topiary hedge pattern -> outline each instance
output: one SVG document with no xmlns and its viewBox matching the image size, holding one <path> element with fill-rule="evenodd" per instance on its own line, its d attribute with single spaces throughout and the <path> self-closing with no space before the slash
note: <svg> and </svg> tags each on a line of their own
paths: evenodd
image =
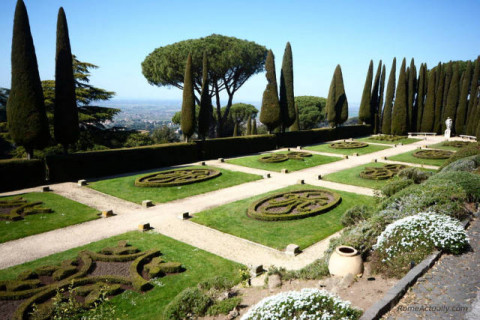
<svg viewBox="0 0 480 320">
<path fill-rule="evenodd" d="M 397 174 L 402 170 L 408 167 L 408 166 L 400 164 L 387 164 L 381 167 L 367 167 L 359 174 L 361 178 L 365 179 L 378 180 L 384 180 L 389 179 L 396 175 Z"/>
<path fill-rule="evenodd" d="M 473 143 L 475 142 L 463 141 L 447 141 L 443 143 L 442 146 L 446 146 L 458 148 L 461 148 L 475 144 Z"/>
<path fill-rule="evenodd" d="M 453 151 L 441 150 L 420 150 L 413 153 L 413 156 L 418 158 L 425 159 L 447 159 L 451 157 L 454 153 Z"/>
<path fill-rule="evenodd" d="M 307 189 L 294 191 L 277 193 L 261 199 L 251 204 L 247 210 L 247 215 L 252 218 L 259 220 L 272 221 L 300 219 L 320 214 L 330 210 L 340 203 L 341 199 L 340 195 L 334 192 L 321 189 Z"/>
<path fill-rule="evenodd" d="M 336 142 L 329 145 L 331 148 L 340 149 L 354 149 L 367 147 L 369 144 L 364 142 L 356 141 L 345 141 L 341 142 Z"/>
<path fill-rule="evenodd" d="M 263 156 L 258 159 L 258 161 L 266 163 L 277 163 L 286 161 L 290 159 L 304 161 L 304 158 L 313 156 L 310 153 L 306 152 L 296 152 L 292 151 L 285 154 L 283 153 L 273 153 L 266 155 Z"/>
<path fill-rule="evenodd" d="M 0 200 L 0 220 L 4 220 L 15 221 L 24 219 L 25 215 L 30 215 L 42 213 L 52 213 L 53 211 L 49 208 L 45 208 L 41 207 L 42 202 L 29 202 L 21 197 L 17 197 L 10 200 Z"/>
<path fill-rule="evenodd" d="M 408 138 L 404 136 L 390 135 L 378 135 L 376 136 L 372 136 L 370 139 L 381 141 L 386 141 L 393 142 L 401 140 Z"/>
<path fill-rule="evenodd" d="M 160 256 L 160 250 L 153 249 L 143 252 L 136 248 L 131 246 L 125 241 L 120 241 L 116 247 L 105 248 L 96 253 L 89 251 L 81 251 L 76 259 L 65 260 L 59 265 L 48 265 L 20 273 L 15 280 L 0 281 L 0 300 L 22 300 L 20 304 L 12 301 L 17 307 L 11 318 L 18 320 L 38 318 L 47 319 L 54 313 L 52 300 L 58 292 L 68 291 L 67 293 L 77 301 L 79 308 L 84 309 L 92 308 L 101 300 L 101 296 L 112 296 L 127 290 L 145 291 L 151 288 L 150 279 L 168 274 L 181 272 L 184 270 L 181 264 L 177 262 L 165 262 Z M 111 262 L 131 262 L 128 277 L 116 275 L 92 275 L 96 267 L 96 261 Z M 113 272 L 116 266 L 112 265 L 107 271 Z"/>
<path fill-rule="evenodd" d="M 135 181 L 135 186 L 140 187 L 164 187 L 179 186 L 204 181 L 215 178 L 221 175 L 221 172 L 218 170 L 206 168 L 199 168 L 195 169 L 179 169 L 169 170 L 163 171 L 137 178 Z"/>
</svg>

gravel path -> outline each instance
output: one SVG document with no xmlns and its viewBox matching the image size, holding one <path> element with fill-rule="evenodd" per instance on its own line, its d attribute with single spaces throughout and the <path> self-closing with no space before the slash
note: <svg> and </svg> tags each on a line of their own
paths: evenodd
<svg viewBox="0 0 480 320">
<path fill-rule="evenodd" d="M 478 271 L 480 266 L 480 222 L 477 217 L 471 224 L 467 231 L 470 239 L 471 251 L 458 256 L 450 255 L 443 255 L 435 265 L 423 276 L 417 282 L 394 308 L 391 312 L 384 316 L 383 319 L 399 319 L 403 320 L 412 319 L 461 319 L 476 320 L 480 319 L 480 275 Z"/>
<path fill-rule="evenodd" d="M 170 202 L 146 209 L 136 204 L 84 187 L 80 187 L 73 183 L 65 183 L 50 185 L 53 192 L 102 211 L 112 209 L 116 216 L 106 219 L 100 219 L 0 244 L 0 269 L 19 264 L 136 229 L 139 224 L 148 222 L 154 228 L 154 232 L 158 232 L 231 260 L 246 264 L 262 264 L 266 266 L 273 265 L 290 269 L 299 269 L 321 257 L 328 244 L 328 238 L 305 249 L 303 253 L 293 258 L 286 256 L 283 252 L 178 218 L 184 212 L 196 213 L 214 207 L 292 185 L 303 179 L 308 184 L 367 195 L 375 194 L 372 189 L 318 180 L 318 174 L 324 175 L 371 162 L 382 157 L 387 157 L 413 150 L 426 142 L 420 141 L 413 144 L 394 147 L 376 152 L 286 174 L 279 173 L 233 165 L 216 160 L 207 162 L 207 164 L 237 171 L 256 174 L 270 173 L 272 177 Z M 38 187 L 0 194 L 1 196 L 42 190 Z M 443 141 L 443 137 L 430 137 L 429 142 L 437 143 Z"/>
</svg>

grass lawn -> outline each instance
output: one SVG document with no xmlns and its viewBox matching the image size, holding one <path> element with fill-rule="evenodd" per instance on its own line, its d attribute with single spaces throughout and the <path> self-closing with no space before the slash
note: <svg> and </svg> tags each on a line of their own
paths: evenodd
<svg viewBox="0 0 480 320">
<path fill-rule="evenodd" d="M 381 167 L 385 165 L 385 163 L 375 163 L 373 162 L 371 163 L 355 167 L 337 172 L 327 175 L 323 177 L 324 180 L 346 184 L 364 187 L 375 189 L 379 189 L 383 187 L 387 183 L 392 179 L 378 180 L 373 180 L 361 178 L 359 175 L 366 167 Z M 433 171 L 424 169 L 422 170 L 429 171 Z"/>
<path fill-rule="evenodd" d="M 306 157 L 303 161 L 299 160 L 290 159 L 286 161 L 282 162 L 274 163 L 265 163 L 257 160 L 266 154 L 257 155 L 238 158 L 227 160 L 227 162 L 232 164 L 271 171 L 275 171 L 280 172 L 284 168 L 288 169 L 289 172 L 301 170 L 306 168 L 313 167 L 340 160 L 342 159 L 339 157 L 333 157 L 318 155 L 313 155 L 313 153 L 311 157 Z M 289 153 L 285 151 L 286 152 L 278 152 L 281 153 Z"/>
<path fill-rule="evenodd" d="M 139 293 L 132 291 L 126 291 L 110 300 L 116 307 L 116 316 L 122 319 L 161 319 L 164 308 L 175 296 L 185 288 L 194 286 L 201 281 L 217 276 L 223 276 L 239 282 L 239 270 L 241 265 L 156 233 L 150 232 L 146 233 L 131 232 L 120 235 L 56 254 L 17 266 L 6 269 L 0 271 L 0 280 L 15 278 L 20 272 L 42 266 L 56 264 L 66 259 L 73 259 L 79 251 L 84 250 L 97 251 L 105 247 L 115 246 L 119 240 L 126 240 L 132 245 L 142 250 L 153 249 L 159 249 L 166 261 L 177 261 L 182 263 L 186 270 L 185 272 L 160 278 L 154 282 L 154 288 L 146 293 Z"/>
<path fill-rule="evenodd" d="M 419 164 L 427 165 L 440 166 L 444 163 L 446 159 L 423 159 L 415 157 L 411 154 L 419 150 L 415 150 L 410 152 L 409 152 L 390 157 L 388 157 L 388 160 L 405 162 Z"/>
<path fill-rule="evenodd" d="M 268 193 L 235 202 L 195 214 L 191 221 L 205 225 L 230 234 L 281 250 L 285 249 L 288 244 L 297 244 L 302 250 L 317 242 L 342 229 L 343 227 L 340 220 L 345 211 L 354 205 L 371 204 L 373 200 L 372 197 L 345 192 L 332 190 L 338 193 L 342 196 L 342 201 L 337 207 L 325 213 L 312 217 L 297 220 L 285 221 L 261 221 L 250 218 L 246 215 L 246 211 L 249 205 L 254 201 L 271 194 L 283 191 L 289 191 L 301 189 L 326 189 L 309 185 L 295 185 Z"/>
<path fill-rule="evenodd" d="M 324 143 L 326 144 L 322 144 L 313 146 L 305 147 L 306 150 L 310 150 L 320 152 L 324 152 L 340 154 L 345 155 L 354 155 L 352 154 L 357 153 L 360 155 L 366 154 L 379 151 L 390 148 L 390 146 L 370 145 L 366 147 L 353 149 L 337 149 L 329 147 L 330 143 Z"/>
<path fill-rule="evenodd" d="M 0 221 L 0 243 L 9 241 L 52 230 L 100 218 L 97 215 L 99 211 L 61 196 L 51 193 L 27 193 L 20 196 L 31 202 L 43 201 L 42 207 L 49 208 L 55 212 L 49 213 L 42 213 L 25 216 L 24 220 L 12 221 Z M 10 196 L 8 197 L 1 197 L 2 200 L 14 198 L 18 196 Z"/>
<path fill-rule="evenodd" d="M 458 148 L 450 146 L 443 146 L 444 141 L 440 143 L 430 145 L 426 145 L 429 147 L 427 148 L 438 149 L 454 151 L 457 151 L 461 148 Z"/>
<path fill-rule="evenodd" d="M 371 137 L 364 137 L 366 138 L 362 138 L 356 139 L 356 140 L 369 143 L 370 142 L 374 143 L 378 143 L 392 145 L 401 143 L 405 145 L 408 144 L 414 143 L 423 140 L 421 139 L 409 138 L 405 138 L 400 140 L 394 141 L 385 141 L 372 139 Z"/>
<path fill-rule="evenodd" d="M 141 174 L 99 181 L 90 183 L 89 187 L 96 190 L 131 202 L 140 203 L 144 200 L 151 200 L 156 203 L 162 203 L 191 196 L 229 187 L 247 182 L 253 181 L 263 178 L 260 176 L 211 167 L 205 166 L 192 166 L 184 168 L 209 168 L 218 170 L 222 172 L 220 176 L 212 179 L 196 183 L 179 186 L 153 188 L 145 187 L 136 187 L 134 184 L 136 178 L 146 175 L 147 174 Z"/>
</svg>

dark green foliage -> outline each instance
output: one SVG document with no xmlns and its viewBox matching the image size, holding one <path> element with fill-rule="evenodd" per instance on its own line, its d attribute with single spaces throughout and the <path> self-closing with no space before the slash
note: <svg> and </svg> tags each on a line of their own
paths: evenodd
<svg viewBox="0 0 480 320">
<path fill-rule="evenodd" d="M 213 305 L 209 307 L 206 313 L 207 315 L 212 316 L 223 314 L 227 315 L 227 314 L 239 305 L 240 305 L 242 301 L 242 297 L 234 297 L 229 299 L 218 301 Z"/>
<path fill-rule="evenodd" d="M 36 159 L 32 160 L 10 159 L 12 160 L 0 160 L 0 175 L 1 179 L 0 188 L 0 192 L 2 192 L 36 186 L 45 183 L 45 167 L 42 161 Z"/>
<path fill-rule="evenodd" d="M 415 184 L 419 184 L 425 181 L 432 175 L 432 171 L 424 171 L 414 167 L 409 167 L 411 168 L 406 168 L 402 170 L 398 173 L 398 177 L 409 180 L 412 180 Z"/>
<path fill-rule="evenodd" d="M 436 133 L 440 134 L 442 129 L 442 125 L 443 117 L 442 119 L 443 107 L 443 94 L 445 81 L 445 77 L 444 66 L 440 63 L 439 63 L 436 70 L 436 81 L 435 102 L 434 129 L 433 129 Z"/>
<path fill-rule="evenodd" d="M 252 118 L 250 114 L 247 121 L 246 135 L 252 135 Z"/>
<path fill-rule="evenodd" d="M 436 70 L 430 70 L 428 77 L 428 83 L 427 87 L 426 98 L 423 112 L 421 120 L 421 125 L 419 131 L 422 132 L 433 132 L 434 128 L 435 116 L 435 99 L 436 77 Z"/>
<path fill-rule="evenodd" d="M 267 56 L 265 64 L 267 83 L 266 89 L 263 94 L 261 111 L 260 116 L 260 120 L 268 129 L 270 133 L 281 124 L 281 117 L 280 106 L 278 96 L 277 84 L 276 77 L 274 57 L 273 52 L 269 49 Z"/>
<path fill-rule="evenodd" d="M 286 128 L 290 127 L 295 121 L 296 117 L 295 109 L 294 92 L 294 85 L 293 66 L 291 44 L 287 42 L 284 54 L 283 59 L 280 78 L 280 96 L 279 100 L 281 113 L 282 125 L 282 131 L 284 132 Z"/>
<path fill-rule="evenodd" d="M 209 93 L 209 88 L 208 65 L 208 60 L 205 51 L 203 56 L 202 79 L 202 88 L 200 102 L 200 107 L 198 123 L 198 133 L 201 138 L 205 139 L 208 134 L 212 117 L 211 97 Z"/>
<path fill-rule="evenodd" d="M 6 110 L 6 106 L 10 90 L 0 87 L 0 124 L 1 122 L 5 122 L 7 121 Z"/>
<path fill-rule="evenodd" d="M 417 75 L 415 63 L 413 57 L 411 60 L 407 81 L 408 81 L 407 90 L 407 105 L 409 121 L 409 126 L 410 130 L 415 131 L 417 130 L 416 121 L 415 116 L 417 113 L 415 109 L 415 95 L 417 91 L 417 86 L 416 79 Z"/>
<path fill-rule="evenodd" d="M 448 118 L 444 115 L 446 114 L 446 109 L 448 93 L 452 78 L 453 72 L 453 67 L 454 63 L 450 62 L 444 65 L 445 77 L 444 87 L 443 96 L 442 100 L 443 100 L 442 124 L 442 131 L 446 130 L 445 129 L 445 120 Z"/>
<path fill-rule="evenodd" d="M 383 88 L 385 76 L 382 72 L 382 60 L 380 60 L 375 77 L 373 84 L 371 96 L 370 106 L 372 117 L 372 123 L 374 135 L 375 134 L 379 133 L 380 127 L 380 122 L 381 106 L 380 97 L 382 96 L 383 101 Z M 382 82 L 383 79 L 383 84 Z"/>
<path fill-rule="evenodd" d="M 342 225 L 346 227 L 355 225 L 361 221 L 367 220 L 372 214 L 373 209 L 369 207 L 364 205 L 357 205 L 347 210 L 342 217 L 341 221 Z"/>
<path fill-rule="evenodd" d="M 217 177 L 221 175 L 220 171 L 214 169 L 200 168 L 194 169 L 180 169 L 166 170 L 147 175 L 140 177 L 135 180 L 135 186 L 140 187 L 163 187 L 180 186 L 199 182 L 212 179 Z"/>
<path fill-rule="evenodd" d="M 404 58 L 401 65 L 398 83 L 396 93 L 394 105 L 392 113 L 392 127 L 391 134 L 396 135 L 405 135 L 408 130 L 408 121 L 407 98 L 407 83 L 405 67 L 406 63 L 406 59 Z"/>
<path fill-rule="evenodd" d="M 460 159 L 480 154 L 480 145 L 477 143 L 462 148 L 452 155 L 449 159 L 445 161 L 441 167 L 442 169 L 451 163 L 452 163 Z"/>
<path fill-rule="evenodd" d="M 326 106 L 327 119 L 331 127 L 336 127 L 345 122 L 348 118 L 348 103 L 344 88 L 343 78 L 341 69 L 340 65 L 337 65 L 332 80 L 330 87 L 328 96 Z"/>
<path fill-rule="evenodd" d="M 365 124 L 372 124 L 372 110 L 371 106 L 372 92 L 373 65 L 373 61 L 371 59 L 369 66 L 362 95 L 359 111 L 359 120 Z"/>
<path fill-rule="evenodd" d="M 378 112 L 377 119 L 376 117 L 377 123 L 375 124 L 375 128 L 374 130 L 377 134 L 383 132 L 381 131 L 382 121 L 382 116 L 384 97 L 385 85 L 386 71 L 386 67 L 384 64 L 382 68 L 382 73 L 380 82 L 379 93 Z"/>
<path fill-rule="evenodd" d="M 415 119 L 416 119 L 416 127 L 419 131 L 421 129 L 422 119 L 424 111 L 424 107 L 426 91 L 427 87 L 427 73 L 426 69 L 427 69 L 425 64 L 421 64 L 420 70 L 419 72 L 418 87 L 416 101 L 415 105 L 416 115 Z"/>
<path fill-rule="evenodd" d="M 302 130 L 311 129 L 317 127 L 320 123 L 320 122 L 325 120 L 325 113 L 326 99 L 321 97 L 309 96 L 299 96 L 295 98 L 295 105 L 298 111 L 299 125 Z"/>
<path fill-rule="evenodd" d="M 185 71 L 183 90 L 182 112 L 181 123 L 181 128 L 184 136 L 187 142 L 189 138 L 193 135 L 195 128 L 195 106 L 194 85 L 194 81 L 192 67 L 192 56 L 193 55 L 189 54 L 186 62 Z"/>
<path fill-rule="evenodd" d="M 468 102 L 468 97 L 472 75 L 472 65 L 470 61 L 468 61 L 466 70 L 463 75 L 463 79 L 461 83 L 461 88 L 459 94 L 459 99 L 458 104 L 455 121 L 455 129 L 457 134 L 466 134 L 466 121 Z"/>
<path fill-rule="evenodd" d="M 11 67 L 12 73 L 10 94 L 7 103 L 7 118 L 9 125 L 9 131 L 12 138 L 16 144 L 25 147 L 29 158 L 33 157 L 33 149 L 40 149 L 48 145 L 50 137 L 47 119 L 45 111 L 44 99 L 38 70 L 38 66 L 26 8 L 22 0 L 18 0 L 16 5 L 12 40 Z"/>
<path fill-rule="evenodd" d="M 75 84 L 73 72 L 73 66 L 67 22 L 64 10 L 61 6 L 58 13 L 57 26 L 56 61 L 55 78 L 55 90 L 54 119 L 54 132 L 55 140 L 64 146 L 64 150 L 67 151 L 68 145 L 73 144 L 79 139 L 79 131 L 78 114 L 76 102 L 75 88 Z"/>
<path fill-rule="evenodd" d="M 252 122 L 253 122 L 252 125 L 252 135 L 256 135 L 257 133 L 257 123 L 256 119 L 253 119 Z"/>
<path fill-rule="evenodd" d="M 295 103 L 295 120 L 291 127 L 288 129 L 291 131 L 298 131 L 300 130 L 299 119 L 299 112 L 298 107 Z"/>
<path fill-rule="evenodd" d="M 460 77 L 459 70 L 457 64 L 454 64 L 450 83 L 449 85 L 445 108 L 443 116 L 445 120 L 451 118 L 454 125 L 456 122 L 456 112 L 458 103 L 459 93 L 460 85 L 459 87 Z M 455 126 L 452 126 L 452 133 L 456 132 Z M 443 123 L 444 129 L 446 129 L 445 123 Z"/>
<path fill-rule="evenodd" d="M 235 122 L 234 127 L 233 133 L 233 137 L 237 137 L 239 135 L 238 132 L 238 122 Z"/>
<path fill-rule="evenodd" d="M 414 181 L 409 179 L 398 179 L 390 181 L 381 188 L 381 192 L 385 197 L 389 197 L 393 195 L 411 185 L 414 184 Z"/>
<path fill-rule="evenodd" d="M 453 155 L 454 153 L 453 151 L 436 149 L 427 149 L 425 150 L 421 150 L 417 151 L 412 154 L 415 157 L 423 159 L 447 159 Z"/>
<path fill-rule="evenodd" d="M 454 181 L 457 185 L 461 186 L 466 193 L 469 201 L 476 202 L 480 201 L 480 176 L 469 172 L 461 171 L 449 171 L 438 173 L 428 180 L 430 180 L 433 182 L 439 180 Z"/>
<path fill-rule="evenodd" d="M 480 120 L 480 111 L 477 107 L 477 103 L 479 91 L 478 86 L 479 88 L 480 74 L 480 55 L 475 62 L 473 74 L 471 82 L 470 94 L 470 98 L 468 104 L 467 129 L 466 131 L 468 135 L 475 135 L 475 128 Z"/>
<path fill-rule="evenodd" d="M 394 57 L 391 69 L 387 86 L 385 98 L 385 105 L 383 110 L 382 121 L 382 128 L 381 130 L 383 134 L 392 134 L 391 126 L 392 124 L 392 116 L 393 102 L 395 94 L 396 69 L 396 59 Z"/>
</svg>

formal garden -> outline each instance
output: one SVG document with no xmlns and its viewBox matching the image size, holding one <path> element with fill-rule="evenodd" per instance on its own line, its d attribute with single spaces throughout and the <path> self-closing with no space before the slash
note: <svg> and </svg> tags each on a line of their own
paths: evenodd
<svg viewBox="0 0 480 320">
<path fill-rule="evenodd" d="M 151 132 L 105 128 L 121 110 L 91 103 L 109 100 L 116 93 L 90 85 L 90 71 L 98 66 L 80 60 L 72 53 L 65 9 L 58 9 L 54 80 L 41 80 L 27 11 L 23 0 L 17 0 L 13 25 L 11 73 L 11 89 L 0 88 L 0 319 L 256 319 L 377 319 L 393 308 L 410 286 L 442 256 L 458 257 L 477 252 L 475 235 L 480 198 L 480 59 L 442 63 L 430 69 L 422 62 L 419 67 L 403 58 L 398 75 L 395 57 L 388 75 L 381 59 L 374 74 L 374 63 L 370 61 L 357 117 L 351 117 L 340 64 L 335 67 L 326 98 L 294 95 L 292 45 L 287 41 L 277 76 L 274 51 L 254 42 L 216 34 L 196 39 L 184 40 L 153 49 L 140 65 L 142 74 L 150 85 L 180 88 L 183 104 L 170 123 L 179 127 L 177 133 L 166 125 Z M 264 71 L 266 80 L 260 109 L 234 98 L 234 94 L 249 78 Z"/>
</svg>

